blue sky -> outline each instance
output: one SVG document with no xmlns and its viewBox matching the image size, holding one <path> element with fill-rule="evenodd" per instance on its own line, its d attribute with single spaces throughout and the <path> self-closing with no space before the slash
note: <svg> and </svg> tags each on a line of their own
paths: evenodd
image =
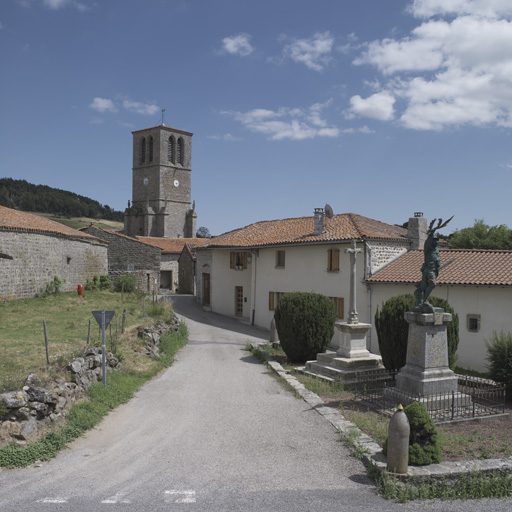
<svg viewBox="0 0 512 512">
<path fill-rule="evenodd" d="M 510 201 L 512 185 L 512 1 L 501 0 L 285 0 L 2 0 L 0 7 L 0 129 L 3 175 L 87 195 L 116 209 L 124 209 L 131 198 L 132 131 L 158 125 L 165 107 L 165 124 L 194 133 L 192 152 L 192 197 L 196 202 L 198 224 L 217 234 L 258 221 L 312 215 L 314 208 L 329 203 L 336 213 L 354 212 L 392 224 L 402 224 L 417 210 L 430 218 L 455 216 L 445 233 L 471 225 L 477 217 L 489 224 L 512 224 Z"/>
</svg>

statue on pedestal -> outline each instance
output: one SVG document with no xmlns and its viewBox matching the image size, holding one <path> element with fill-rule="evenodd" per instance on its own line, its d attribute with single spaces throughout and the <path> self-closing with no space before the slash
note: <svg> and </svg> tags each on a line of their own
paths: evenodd
<svg viewBox="0 0 512 512">
<path fill-rule="evenodd" d="M 438 247 L 438 236 L 436 231 L 446 226 L 452 220 L 453 216 L 444 223 L 439 219 L 436 228 L 434 225 L 437 219 L 432 220 L 427 231 L 427 238 L 424 245 L 424 262 L 421 268 L 422 276 L 422 280 L 415 285 L 416 289 L 414 293 L 416 300 L 414 308 L 411 310 L 414 312 L 433 313 L 435 308 L 427 301 L 436 284 L 436 280 L 440 269 L 440 259 Z"/>
</svg>

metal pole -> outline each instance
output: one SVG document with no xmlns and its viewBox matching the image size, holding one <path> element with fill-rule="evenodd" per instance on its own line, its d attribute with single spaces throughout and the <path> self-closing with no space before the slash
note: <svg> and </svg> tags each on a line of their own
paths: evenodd
<svg viewBox="0 0 512 512">
<path fill-rule="evenodd" d="M 47 364 L 50 365 L 50 360 L 49 349 L 47 331 L 46 320 L 43 320 L 44 334 L 45 342 L 46 356 Z"/>
<path fill-rule="evenodd" d="M 102 360 L 103 380 L 103 385 L 106 386 L 106 349 L 105 328 L 105 310 L 102 310 L 102 323 L 101 327 L 102 333 Z"/>
</svg>

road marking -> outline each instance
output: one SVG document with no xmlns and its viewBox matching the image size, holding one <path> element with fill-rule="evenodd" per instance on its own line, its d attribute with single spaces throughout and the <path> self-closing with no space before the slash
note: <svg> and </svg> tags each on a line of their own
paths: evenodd
<svg viewBox="0 0 512 512">
<path fill-rule="evenodd" d="M 164 492 L 166 495 L 173 496 L 173 498 L 167 499 L 166 498 L 166 502 L 171 503 L 195 503 L 196 501 L 195 495 L 195 491 L 191 490 L 179 491 L 181 490 L 168 490 Z M 177 499 L 175 499 L 176 496 L 181 496 Z"/>
<path fill-rule="evenodd" d="M 55 498 L 46 498 L 38 500 L 37 501 L 37 502 L 42 503 L 52 503 L 56 504 L 63 503 L 67 503 L 67 498 L 62 498 L 59 497 Z"/>
<path fill-rule="evenodd" d="M 102 501 L 101 502 L 101 503 L 108 504 L 117 504 L 121 503 L 126 504 L 131 504 L 130 500 L 123 499 L 125 495 L 124 493 L 117 493 L 117 494 Z"/>
</svg>

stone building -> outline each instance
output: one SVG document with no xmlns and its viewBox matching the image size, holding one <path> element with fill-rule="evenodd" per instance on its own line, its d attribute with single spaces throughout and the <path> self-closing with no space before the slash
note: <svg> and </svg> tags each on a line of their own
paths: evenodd
<svg viewBox="0 0 512 512">
<path fill-rule="evenodd" d="M 0 299 L 18 299 L 36 296 L 56 276 L 66 281 L 61 288 L 65 291 L 76 290 L 78 284 L 84 284 L 87 280 L 97 274 L 106 274 L 108 269 L 107 260 L 107 243 L 87 233 L 82 232 L 45 218 L 0 206 Z"/>
<path fill-rule="evenodd" d="M 162 124 L 160 126 L 139 130 L 133 132 L 133 167 L 132 200 L 125 212 L 125 221 L 124 232 L 129 236 L 164 237 L 171 238 L 190 238 L 195 236 L 197 219 L 195 205 L 191 205 L 191 151 L 192 133 L 172 128 Z"/>
<path fill-rule="evenodd" d="M 108 272 L 114 284 L 119 276 L 128 273 L 134 276 L 137 281 L 137 287 L 140 291 L 150 293 L 154 291 L 158 293 L 160 286 L 160 277 L 161 251 L 159 248 L 141 241 L 110 230 L 102 229 L 92 225 L 80 230 L 105 241 L 108 243 Z"/>
<path fill-rule="evenodd" d="M 193 264 L 195 247 L 201 246 L 207 244 L 210 239 L 202 238 L 174 238 L 144 237 L 138 236 L 136 239 L 144 243 L 161 249 L 160 278 L 160 288 L 171 292 L 190 293 L 194 293 L 195 268 Z M 189 247 L 190 255 L 190 261 L 187 261 L 186 255 L 182 257 L 185 247 Z"/>
</svg>

